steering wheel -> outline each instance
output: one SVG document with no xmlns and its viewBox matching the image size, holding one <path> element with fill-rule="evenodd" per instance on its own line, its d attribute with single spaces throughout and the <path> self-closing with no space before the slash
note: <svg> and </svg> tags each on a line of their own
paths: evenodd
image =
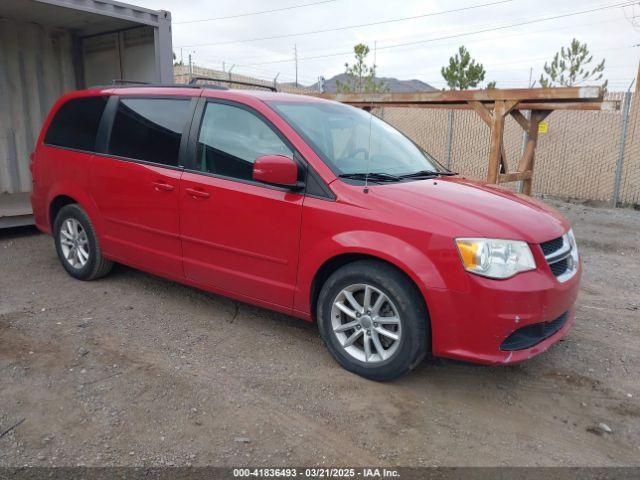
<svg viewBox="0 0 640 480">
<path fill-rule="evenodd" d="M 366 158 L 368 154 L 368 150 L 362 147 L 354 150 L 336 160 L 337 163 L 341 163 L 348 160 L 352 159 L 358 155 L 362 153 L 365 157 Z"/>
</svg>

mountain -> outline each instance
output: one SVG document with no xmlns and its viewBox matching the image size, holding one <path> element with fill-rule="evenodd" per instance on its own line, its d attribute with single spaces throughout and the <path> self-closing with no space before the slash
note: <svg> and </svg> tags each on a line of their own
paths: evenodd
<svg viewBox="0 0 640 480">
<path fill-rule="evenodd" d="M 408 80 L 401 80 L 391 77 L 377 77 L 377 81 L 382 81 L 389 87 L 389 91 L 394 93 L 407 92 L 434 91 L 437 89 L 426 83 L 416 79 Z M 325 92 L 330 93 L 336 93 L 336 81 L 338 80 L 345 84 L 347 77 L 346 73 L 342 73 L 325 80 Z M 315 83 L 309 87 L 312 88 L 317 89 L 318 85 Z"/>
</svg>

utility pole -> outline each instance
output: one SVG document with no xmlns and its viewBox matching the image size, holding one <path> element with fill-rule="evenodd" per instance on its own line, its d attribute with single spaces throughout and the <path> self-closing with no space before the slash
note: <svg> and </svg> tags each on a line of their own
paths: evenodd
<svg viewBox="0 0 640 480">
<path fill-rule="evenodd" d="M 189 83 L 191 83 L 193 74 L 192 63 L 192 57 L 191 52 L 188 57 L 189 63 L 189 70 L 188 68 L 189 76 Z"/>
<path fill-rule="evenodd" d="M 374 70 L 377 65 L 377 41 L 378 40 L 374 41 L 374 60 L 373 65 L 374 63 Z M 375 75 L 375 69 L 374 71 L 374 77 Z"/>
<path fill-rule="evenodd" d="M 375 40 L 374 43 L 374 52 L 373 71 L 373 84 L 375 85 L 376 72 L 377 66 L 377 40 Z"/>
<path fill-rule="evenodd" d="M 297 88 L 298 84 L 298 63 L 297 48 L 297 44 L 294 44 L 294 52 L 295 72 L 295 85 Z"/>
<path fill-rule="evenodd" d="M 222 61 L 222 71 L 225 72 L 225 61 Z"/>
</svg>

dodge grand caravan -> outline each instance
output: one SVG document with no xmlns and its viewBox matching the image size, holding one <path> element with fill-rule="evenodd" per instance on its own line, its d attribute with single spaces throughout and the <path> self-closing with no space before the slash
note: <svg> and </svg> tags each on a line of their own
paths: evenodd
<svg viewBox="0 0 640 480">
<path fill-rule="evenodd" d="M 53 236 L 61 264 L 75 279 L 92 280 L 107 274 L 115 261 L 192 286 L 316 322 L 329 352 L 345 369 L 375 380 L 392 379 L 412 369 L 427 354 L 489 364 L 511 364 L 539 354 L 563 337 L 572 324 L 581 270 L 575 239 L 567 220 L 544 204 L 501 188 L 457 177 L 394 128 L 365 111 L 334 102 L 309 97 L 257 91 L 180 87 L 124 87 L 77 91 L 63 97 L 55 104 L 45 123 L 32 156 L 33 206 L 37 227 Z"/>
</svg>

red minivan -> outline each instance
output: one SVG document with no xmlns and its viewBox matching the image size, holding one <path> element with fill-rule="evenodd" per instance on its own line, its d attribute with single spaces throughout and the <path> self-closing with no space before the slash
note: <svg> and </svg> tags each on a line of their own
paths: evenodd
<svg viewBox="0 0 640 480">
<path fill-rule="evenodd" d="M 393 379 L 417 365 L 426 354 L 489 364 L 508 364 L 524 360 L 546 350 L 566 333 L 573 321 L 581 269 L 575 239 L 566 218 L 534 199 L 454 175 L 397 130 L 365 111 L 331 101 L 304 96 L 257 91 L 177 86 L 104 88 L 73 92 L 59 99 L 45 122 L 32 158 L 33 209 L 38 229 L 53 235 L 59 259 L 68 273 L 79 280 L 92 280 L 107 274 L 116 261 L 163 277 L 318 323 L 321 335 L 330 353 L 345 369 L 375 380 Z"/>
</svg>

